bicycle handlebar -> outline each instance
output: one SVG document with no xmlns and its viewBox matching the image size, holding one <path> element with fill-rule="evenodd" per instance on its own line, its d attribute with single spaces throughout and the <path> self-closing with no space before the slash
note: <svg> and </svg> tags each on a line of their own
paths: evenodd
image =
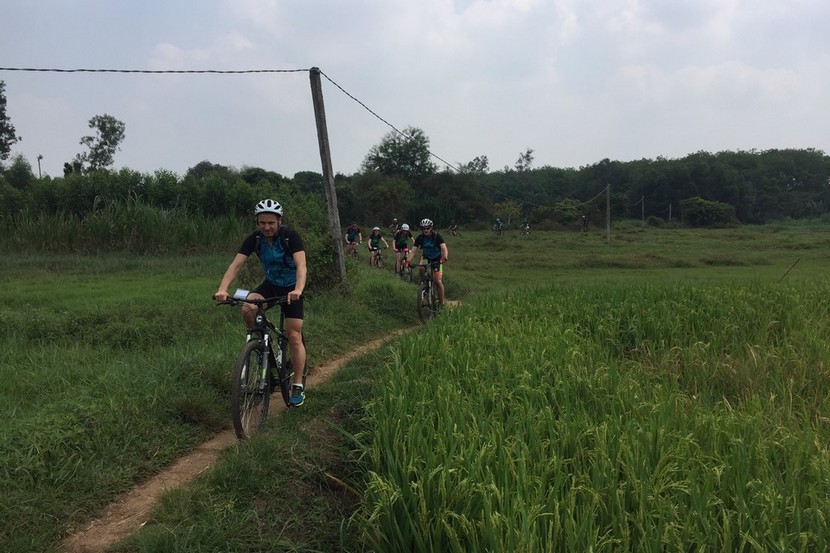
<svg viewBox="0 0 830 553">
<path fill-rule="evenodd" d="M 246 303 L 253 304 L 258 306 L 272 303 L 276 305 L 287 303 L 288 296 L 278 296 L 274 297 L 261 299 L 253 299 L 228 297 L 226 300 L 217 302 L 217 306 L 222 305 L 227 305 L 236 306 L 242 303 Z"/>
</svg>

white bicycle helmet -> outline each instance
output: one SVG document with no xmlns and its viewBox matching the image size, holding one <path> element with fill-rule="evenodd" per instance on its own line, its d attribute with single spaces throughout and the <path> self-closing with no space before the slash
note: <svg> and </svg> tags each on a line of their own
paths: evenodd
<svg viewBox="0 0 830 553">
<path fill-rule="evenodd" d="M 432 227 L 433 225 L 433 221 L 427 218 L 423 218 L 420 222 L 419 226 L 422 228 L 427 227 Z"/>
<path fill-rule="evenodd" d="M 405 223 L 403 225 L 402 223 L 401 229 L 404 231 L 409 231 L 410 229 L 409 225 Z"/>
<path fill-rule="evenodd" d="M 373 231 L 378 231 L 381 229 L 377 226 L 375 226 L 374 228 L 373 226 Z"/>
<path fill-rule="evenodd" d="M 280 217 L 284 216 L 283 215 L 283 209 L 281 205 L 276 201 L 271 199 L 265 199 L 256 204 L 255 210 L 255 216 L 264 213 L 273 213 Z"/>
</svg>

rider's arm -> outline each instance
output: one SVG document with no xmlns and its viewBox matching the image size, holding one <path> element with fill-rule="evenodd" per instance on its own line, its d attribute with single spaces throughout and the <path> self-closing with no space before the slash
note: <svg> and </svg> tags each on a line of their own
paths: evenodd
<svg viewBox="0 0 830 553">
<path fill-rule="evenodd" d="M 383 242 L 386 249 L 390 248 L 385 238 L 381 237 L 382 242 Z"/>
<path fill-rule="evenodd" d="M 293 258 L 296 265 L 296 284 L 293 290 L 288 295 L 288 303 L 295 299 L 299 299 L 303 292 L 306 284 L 307 274 L 306 251 L 298 251 L 293 253 Z"/>
<path fill-rule="evenodd" d="M 246 255 L 239 253 L 238 252 L 228 267 L 224 275 L 217 291 L 214 297 L 217 301 L 222 301 L 226 300 L 228 296 L 227 289 L 233 282 L 239 270 L 244 264 L 247 259 Z"/>
<path fill-rule="evenodd" d="M 440 246 L 441 253 L 442 257 L 445 261 L 448 259 L 448 249 L 446 243 L 441 243 Z"/>
</svg>

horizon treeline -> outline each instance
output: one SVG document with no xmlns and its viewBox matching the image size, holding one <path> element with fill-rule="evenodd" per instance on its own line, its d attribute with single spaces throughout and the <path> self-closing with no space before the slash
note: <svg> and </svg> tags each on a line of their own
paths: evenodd
<svg viewBox="0 0 830 553">
<path fill-rule="evenodd" d="M 387 226 L 393 217 L 413 224 L 427 216 L 441 228 L 453 220 L 465 226 L 485 228 L 497 217 L 508 222 L 526 219 L 541 229 L 569 225 L 584 215 L 593 221 L 605 220 L 606 189 L 609 185 L 612 219 L 682 220 L 684 200 L 697 199 L 733 207 L 735 222 L 757 224 L 787 218 L 798 219 L 819 217 L 830 210 L 830 157 L 816 149 L 784 149 L 760 151 L 697 152 L 678 159 L 657 158 L 623 162 L 606 159 L 580 168 L 532 167 L 526 165 L 492 171 L 470 169 L 470 163 L 460 171 L 436 170 L 413 181 L 403 175 L 368 171 L 347 175 L 337 174 L 335 180 L 341 224 L 356 222 L 363 226 Z M 290 178 L 259 167 L 233 168 L 204 160 L 181 176 L 164 169 L 145 174 L 128 168 L 37 178 L 23 156 L 16 156 L 9 165 L 0 169 L 0 218 L 8 219 L 19 214 L 38 216 L 60 214 L 84 219 L 112 203 L 129 201 L 206 218 L 226 217 L 249 218 L 253 204 L 264 197 L 272 197 L 286 204 L 286 199 L 314 197 L 315 211 L 325 217 L 323 181 L 320 173 L 305 170 Z"/>
</svg>

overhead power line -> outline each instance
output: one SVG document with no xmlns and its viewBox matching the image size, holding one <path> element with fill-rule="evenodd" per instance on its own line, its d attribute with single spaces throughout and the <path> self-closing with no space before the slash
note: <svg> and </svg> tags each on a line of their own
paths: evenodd
<svg viewBox="0 0 830 553">
<path fill-rule="evenodd" d="M 233 75 L 244 74 L 264 74 L 310 72 L 312 68 L 290 69 L 260 69 L 226 70 L 209 69 L 197 70 L 157 70 L 135 69 L 89 68 L 43 68 L 21 67 L 0 67 L 0 71 L 32 72 L 71 73 L 104 73 L 127 74 L 229 74 Z M 408 140 L 412 138 L 382 117 L 328 76 L 323 71 L 319 72 L 334 86 L 368 112 L 395 132 Z M 545 206 L 517 198 L 479 182 L 482 187 L 506 198 L 537 207 L 550 208 L 554 206 Z M 428 149 L 429 155 L 443 163 L 447 167 L 458 173 L 462 173 L 462 168 L 447 161 Z M 583 203 L 583 205 L 593 201 L 593 199 Z"/>
<path fill-rule="evenodd" d="M 210 69 L 202 70 L 154 70 L 120 69 L 84 68 L 67 69 L 53 68 L 32 68 L 20 67 L 16 68 L 0 67 L 0 71 L 43 72 L 68 73 L 117 73 L 150 74 L 238 74 L 261 73 L 279 73 L 308 72 L 310 69 L 259 69 L 237 70 L 214 70 Z"/>
</svg>

